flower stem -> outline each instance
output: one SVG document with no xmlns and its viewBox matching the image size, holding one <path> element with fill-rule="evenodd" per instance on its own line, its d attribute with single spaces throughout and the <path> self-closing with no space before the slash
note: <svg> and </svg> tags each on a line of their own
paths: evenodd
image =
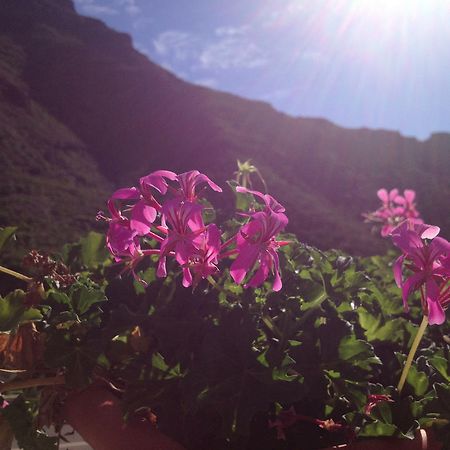
<svg viewBox="0 0 450 450">
<path fill-rule="evenodd" d="M 64 375 L 61 375 L 53 377 L 45 377 L 26 380 L 14 381 L 4 383 L 0 385 L 0 393 L 8 391 L 17 390 L 35 387 L 44 386 L 48 386 L 61 385 L 65 384 L 65 379 Z"/>
<path fill-rule="evenodd" d="M 428 317 L 424 315 L 410 350 L 397 387 L 398 392 L 401 393 L 411 366 L 414 357 L 420 342 L 422 338 L 428 324 Z"/>
<path fill-rule="evenodd" d="M 0 265 L 0 272 L 3 272 L 19 279 L 24 281 L 29 282 L 33 280 L 33 279 L 29 277 L 17 272 L 7 268 Z"/>
</svg>

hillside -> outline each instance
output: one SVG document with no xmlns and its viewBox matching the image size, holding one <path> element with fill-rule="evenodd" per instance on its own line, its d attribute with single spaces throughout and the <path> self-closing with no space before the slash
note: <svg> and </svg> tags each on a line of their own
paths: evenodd
<svg viewBox="0 0 450 450">
<path fill-rule="evenodd" d="M 186 83 L 134 50 L 129 36 L 109 29 L 101 21 L 77 15 L 70 0 L 4 0 L 0 3 L 1 103 L 2 205 L 0 224 L 19 224 L 30 244 L 53 248 L 83 230 L 104 201 L 110 186 L 128 184 L 147 171 L 163 168 L 179 171 L 199 168 L 222 184 L 234 172 L 236 159 L 251 159 L 261 170 L 273 194 L 286 205 L 290 219 L 290 231 L 297 233 L 300 239 L 323 248 L 339 247 L 349 251 L 366 254 L 381 251 L 384 245 L 361 220 L 361 213 L 377 207 L 375 192 L 380 187 L 412 188 L 418 192 L 419 207 L 427 221 L 440 225 L 446 235 L 450 235 L 449 196 L 450 134 L 436 134 L 424 142 L 391 131 L 341 128 L 321 119 L 294 118 L 276 111 L 269 105 Z M 42 227 L 43 222 L 50 223 L 49 228 Z"/>
<path fill-rule="evenodd" d="M 0 186 L 0 225 L 19 225 L 18 238 L 18 247 L 19 253 L 34 247 L 58 248 L 64 241 L 76 239 L 80 235 L 95 226 L 95 210 L 103 206 L 103 200 L 113 187 L 97 169 L 97 164 L 78 137 L 32 98 L 22 76 L 26 58 L 24 51 L 3 35 L 0 40 L 0 175 L 2 182 Z"/>
</svg>

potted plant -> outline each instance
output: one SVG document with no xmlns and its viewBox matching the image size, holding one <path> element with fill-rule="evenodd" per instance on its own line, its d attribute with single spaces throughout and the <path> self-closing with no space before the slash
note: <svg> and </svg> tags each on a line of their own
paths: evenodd
<svg viewBox="0 0 450 450">
<path fill-rule="evenodd" d="M 34 251 L 25 259 L 26 276 L 2 267 L 28 285 L 0 298 L 1 352 L 4 382 L 0 390 L 20 394 L 1 409 L 5 437 L 14 434 L 23 448 L 56 448 L 59 439 L 44 436 L 42 426 L 69 421 L 96 450 L 126 448 L 196 449 L 263 449 L 388 448 L 393 438 L 397 448 L 441 448 L 434 442 L 435 436 L 446 443 L 449 438 L 450 399 L 447 324 L 428 327 L 417 353 L 406 356 L 417 335 L 423 312 L 420 300 L 405 313 L 392 270 L 393 254 L 368 258 L 353 258 L 338 251 L 324 252 L 298 242 L 294 236 L 283 234 L 288 215 L 274 198 L 251 189 L 248 165 L 241 164 L 237 181 L 230 184 L 236 194 L 240 214 L 224 223 L 216 224 L 213 208 L 200 194 L 209 186 L 211 198 L 222 190 L 197 170 L 179 175 L 162 170 L 141 178 L 137 187 L 117 190 L 108 203 L 109 214 L 98 214 L 107 223 L 106 246 L 114 261 L 109 257 L 103 236 L 92 232 L 78 243 L 65 246 L 59 260 Z M 396 266 L 397 281 L 404 287 L 408 278 L 399 279 L 400 266 L 411 258 L 406 254 Z M 421 429 L 436 428 L 435 435 Z M 397 385 L 403 369 L 402 386 Z"/>
</svg>

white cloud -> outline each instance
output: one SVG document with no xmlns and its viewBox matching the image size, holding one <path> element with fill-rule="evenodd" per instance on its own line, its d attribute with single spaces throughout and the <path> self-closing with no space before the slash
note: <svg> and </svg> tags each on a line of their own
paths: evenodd
<svg viewBox="0 0 450 450">
<path fill-rule="evenodd" d="M 97 3 L 93 0 L 75 0 L 75 4 L 79 7 L 82 13 L 90 15 L 116 15 L 120 12 L 118 10 L 110 6 L 104 5 Z"/>
<path fill-rule="evenodd" d="M 268 60 L 264 52 L 245 34 L 246 27 L 234 28 L 228 27 L 215 30 L 215 36 L 208 40 L 202 40 L 194 34 L 176 30 L 168 30 L 161 33 L 152 41 L 158 55 L 165 61 L 176 67 L 182 62 L 184 70 L 189 63 L 191 71 L 205 70 L 221 70 L 237 68 L 244 69 L 252 69 L 267 64 Z"/>
<path fill-rule="evenodd" d="M 92 5 L 88 5 L 84 8 L 84 12 L 89 13 L 87 14 L 98 15 L 96 14 L 103 15 L 117 15 L 118 11 L 108 6 L 99 5 L 91 4 Z"/>
<path fill-rule="evenodd" d="M 249 25 L 242 25 L 244 26 L 236 27 L 229 26 L 225 27 L 219 27 L 214 30 L 215 34 L 220 37 L 227 36 L 231 36 L 242 35 L 246 33 L 249 29 Z"/>
<path fill-rule="evenodd" d="M 262 50 L 254 43 L 245 38 L 237 37 L 227 37 L 216 42 L 211 43 L 204 48 L 200 55 L 200 63 L 203 68 L 209 69 L 252 68 L 264 66 L 268 61 Z"/>
<path fill-rule="evenodd" d="M 140 13 L 141 12 L 141 8 L 137 5 L 136 0 L 118 0 L 120 5 L 123 7 L 126 13 L 132 16 L 134 16 Z"/>
<path fill-rule="evenodd" d="M 141 8 L 137 5 L 137 0 L 116 0 L 112 1 L 90 0 L 75 0 L 75 3 L 83 13 L 93 15 L 117 15 L 122 12 L 122 11 L 131 16 L 136 16 L 141 12 Z"/>
<path fill-rule="evenodd" d="M 166 31 L 159 34 L 155 40 L 153 40 L 153 44 L 158 54 L 173 58 L 179 61 L 183 61 L 189 58 L 195 57 L 197 51 L 196 49 L 197 39 L 189 33 L 177 31 Z"/>
</svg>

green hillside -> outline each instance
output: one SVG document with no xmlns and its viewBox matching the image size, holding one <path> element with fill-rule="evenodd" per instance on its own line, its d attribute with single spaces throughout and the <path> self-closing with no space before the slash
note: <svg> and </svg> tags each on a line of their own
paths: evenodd
<svg viewBox="0 0 450 450">
<path fill-rule="evenodd" d="M 40 105 L 31 98 L 27 86 L 21 77 L 26 55 L 6 37 L 0 40 L 0 105 L 0 175 L 2 182 L 0 188 L 0 225 L 19 225 L 18 240 L 19 252 L 34 247 L 43 247 L 56 249 L 68 240 L 73 240 L 95 225 L 95 210 L 103 206 L 103 201 L 111 190 L 111 186 L 97 168 L 97 164 L 87 151 L 85 145 L 65 126 L 53 117 Z"/>
<path fill-rule="evenodd" d="M 377 207 L 376 190 L 381 187 L 411 188 L 417 190 L 419 207 L 427 221 L 442 226 L 445 235 L 450 235 L 449 196 L 450 134 L 438 134 L 423 142 L 391 131 L 341 128 L 321 119 L 295 118 L 276 111 L 269 105 L 186 83 L 150 61 L 134 49 L 129 36 L 113 31 L 97 20 L 77 15 L 70 0 L 4 0 L 0 5 L 0 36 L 2 99 L 0 104 L 2 165 L 2 204 L 0 224 L 19 224 L 25 244 L 54 248 L 64 234 L 69 239 L 88 227 L 112 185 L 127 185 L 146 172 L 161 168 L 181 171 L 198 168 L 222 184 L 235 171 L 236 161 L 251 158 L 266 178 L 271 192 L 286 206 L 290 220 L 289 231 L 295 232 L 301 240 L 322 248 L 338 247 L 355 253 L 370 254 L 384 250 L 383 242 L 362 223 L 361 213 Z"/>
</svg>

